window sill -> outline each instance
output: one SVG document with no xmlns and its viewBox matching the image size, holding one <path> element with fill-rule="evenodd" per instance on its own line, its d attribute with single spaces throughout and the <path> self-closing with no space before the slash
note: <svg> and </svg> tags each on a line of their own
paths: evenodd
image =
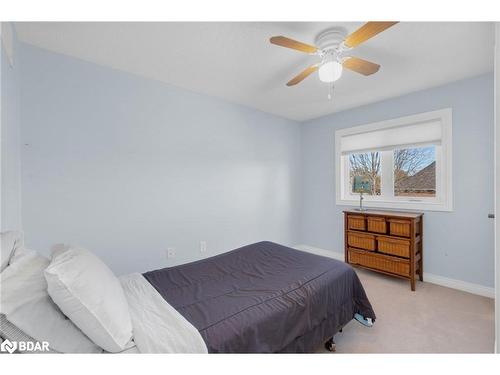
<svg viewBox="0 0 500 375">
<path fill-rule="evenodd" d="M 451 204 L 442 203 L 420 202 L 400 201 L 396 202 L 382 201 L 372 201 L 365 199 L 363 202 L 363 207 L 372 208 L 400 209 L 420 211 L 431 211 L 452 212 L 453 208 Z M 359 207 L 359 199 L 355 200 L 343 199 L 337 199 L 336 202 L 337 205 L 346 206 Z"/>
</svg>

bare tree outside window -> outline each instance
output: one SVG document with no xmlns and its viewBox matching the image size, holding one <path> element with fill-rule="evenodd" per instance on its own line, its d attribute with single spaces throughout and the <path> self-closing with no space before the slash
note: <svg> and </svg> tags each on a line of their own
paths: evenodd
<svg viewBox="0 0 500 375">
<path fill-rule="evenodd" d="M 410 148 L 394 150 L 394 196 L 435 197 L 436 193 L 436 178 L 435 149 L 434 145 L 428 147 Z"/>
<path fill-rule="evenodd" d="M 429 146 L 427 147 L 405 148 L 397 149 L 393 151 L 394 190 L 394 196 L 425 197 L 436 197 L 436 181 L 435 146 Z M 370 182 L 371 186 L 371 192 L 366 193 L 369 195 L 381 195 L 381 152 L 374 152 L 358 153 L 349 155 L 349 168 L 351 193 L 353 186 L 353 181 L 355 176 L 360 176 Z"/>
<path fill-rule="evenodd" d="M 373 195 L 381 195 L 381 181 L 380 174 L 381 158 L 379 152 L 367 152 L 369 153 L 349 154 L 350 170 L 350 185 L 352 191 L 353 181 L 355 176 L 359 176 L 370 181 L 372 191 L 366 194 Z"/>
</svg>

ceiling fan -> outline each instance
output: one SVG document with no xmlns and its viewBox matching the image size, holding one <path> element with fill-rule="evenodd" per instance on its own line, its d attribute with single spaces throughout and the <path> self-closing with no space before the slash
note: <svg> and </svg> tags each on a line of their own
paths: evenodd
<svg viewBox="0 0 500 375">
<path fill-rule="evenodd" d="M 312 73 L 318 71 L 319 79 L 323 82 L 330 83 L 330 88 L 329 99 L 333 88 L 333 83 L 341 77 L 343 68 L 345 68 L 367 76 L 375 73 L 379 70 L 380 65 L 359 58 L 346 55 L 347 52 L 392 26 L 398 22 L 368 22 L 351 34 L 347 35 L 347 30 L 341 27 L 336 27 L 328 29 L 319 34 L 315 42 L 318 47 L 304 43 L 282 36 L 275 36 L 270 38 L 270 43 L 280 46 L 293 49 L 313 55 L 317 56 L 322 60 L 310 66 L 305 69 L 289 81 L 286 85 L 291 86 L 298 84 Z"/>
</svg>

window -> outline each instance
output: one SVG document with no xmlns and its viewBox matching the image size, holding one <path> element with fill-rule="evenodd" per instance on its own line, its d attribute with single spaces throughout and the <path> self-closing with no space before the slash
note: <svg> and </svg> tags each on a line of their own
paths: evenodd
<svg viewBox="0 0 500 375">
<path fill-rule="evenodd" d="M 358 205 L 360 193 L 356 188 L 355 181 L 363 181 L 364 206 L 372 207 L 452 211 L 451 158 L 451 109 L 445 109 L 372 124 L 355 127 L 336 131 L 336 169 L 337 205 Z"/>
<path fill-rule="evenodd" d="M 381 183 L 380 170 L 380 152 L 367 152 L 365 153 L 357 153 L 349 154 L 349 168 L 350 186 L 350 191 L 354 193 L 354 177 L 359 176 L 368 181 L 370 188 L 364 193 L 371 195 L 381 195 L 381 191 L 380 187 Z"/>
<path fill-rule="evenodd" d="M 394 182 L 394 196 L 421 197 L 436 197 L 436 160 L 435 156 L 436 146 L 427 146 L 423 147 L 405 148 L 393 150 Z"/>
</svg>

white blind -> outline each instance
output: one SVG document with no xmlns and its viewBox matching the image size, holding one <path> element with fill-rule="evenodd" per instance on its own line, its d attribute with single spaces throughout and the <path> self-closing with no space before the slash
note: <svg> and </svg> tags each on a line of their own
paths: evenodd
<svg viewBox="0 0 500 375">
<path fill-rule="evenodd" d="M 404 147 L 416 146 L 426 144 L 440 144 L 442 136 L 442 125 L 440 120 L 433 120 L 424 122 L 403 126 L 382 129 L 361 133 L 342 136 L 341 141 L 341 152 L 344 154 L 348 153 L 369 151 L 376 150 L 386 150 Z"/>
</svg>

